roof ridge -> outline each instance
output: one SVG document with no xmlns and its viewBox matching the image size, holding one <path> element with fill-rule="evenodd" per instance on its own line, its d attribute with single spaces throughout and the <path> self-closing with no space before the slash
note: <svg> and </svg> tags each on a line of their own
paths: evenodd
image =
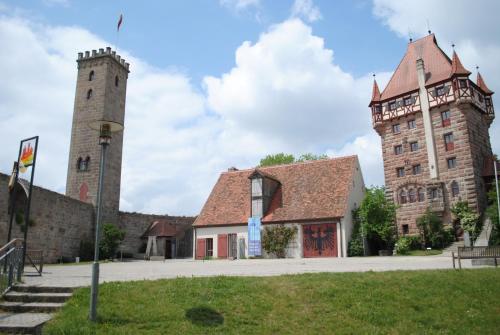
<svg viewBox="0 0 500 335">
<path fill-rule="evenodd" d="M 353 158 L 357 156 L 358 155 L 353 154 L 353 155 L 342 156 L 338 157 L 331 157 L 320 159 L 303 161 L 301 162 L 297 162 L 284 164 L 280 164 L 268 166 L 263 166 L 265 167 L 258 166 L 250 168 L 243 169 L 239 169 L 235 171 L 224 171 L 220 174 L 233 174 L 241 172 L 248 172 L 253 171 L 257 169 L 269 169 L 276 168 L 306 164 L 310 164 L 328 161 L 332 161 L 344 159 Z"/>
</svg>

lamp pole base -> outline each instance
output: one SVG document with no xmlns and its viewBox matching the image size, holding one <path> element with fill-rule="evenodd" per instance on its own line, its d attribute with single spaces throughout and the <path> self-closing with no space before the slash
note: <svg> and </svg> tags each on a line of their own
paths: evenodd
<svg viewBox="0 0 500 335">
<path fill-rule="evenodd" d="M 91 295 L 90 310 L 89 314 L 89 318 L 92 322 L 96 322 L 97 318 L 97 307 L 98 291 L 99 266 L 99 262 L 94 261 L 92 268 L 92 274 Z"/>
</svg>

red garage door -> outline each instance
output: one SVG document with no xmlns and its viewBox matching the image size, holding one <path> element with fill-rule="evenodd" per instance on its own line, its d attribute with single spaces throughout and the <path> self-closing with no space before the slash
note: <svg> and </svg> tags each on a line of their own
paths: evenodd
<svg viewBox="0 0 500 335">
<path fill-rule="evenodd" d="M 319 224 L 303 225 L 303 249 L 304 257 L 337 257 L 337 240 L 336 223 L 328 223 L 326 224 Z"/>
<path fill-rule="evenodd" d="M 226 234 L 219 234 L 218 237 L 218 248 L 217 246 L 218 254 L 218 258 L 227 258 L 228 256 L 228 235 Z"/>
<path fill-rule="evenodd" d="M 197 239 L 196 254 L 196 258 L 199 259 L 204 259 L 206 252 L 206 240 L 204 239 Z"/>
</svg>

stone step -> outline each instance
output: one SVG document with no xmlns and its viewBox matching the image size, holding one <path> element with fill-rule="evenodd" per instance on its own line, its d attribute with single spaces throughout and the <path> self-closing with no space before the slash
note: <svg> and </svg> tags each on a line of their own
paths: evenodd
<svg viewBox="0 0 500 335">
<path fill-rule="evenodd" d="M 11 291 L 4 295 L 4 300 L 12 302 L 52 302 L 57 303 L 64 302 L 69 299 L 72 295 L 72 293 L 37 293 L 25 292 Z"/>
<path fill-rule="evenodd" d="M 13 291 L 19 292 L 40 293 L 72 293 L 75 289 L 71 287 L 63 287 L 41 286 L 36 286 L 20 285 L 16 285 L 10 290 Z"/>
<path fill-rule="evenodd" d="M 15 334 L 42 334 L 42 328 L 43 324 L 52 318 L 52 314 L 40 313 L 20 313 L 16 314 L 8 313 L 0 313 L 0 333 Z"/>
<path fill-rule="evenodd" d="M 5 301 L 0 303 L 0 309 L 6 312 L 21 313 L 31 312 L 42 313 L 51 313 L 56 311 L 60 309 L 65 303 L 43 302 L 44 303 L 38 302 L 29 302 L 31 303 L 19 302 Z"/>
</svg>

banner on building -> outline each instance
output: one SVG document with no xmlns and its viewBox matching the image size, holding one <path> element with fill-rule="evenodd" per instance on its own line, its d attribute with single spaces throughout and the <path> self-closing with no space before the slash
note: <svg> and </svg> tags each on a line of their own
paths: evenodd
<svg viewBox="0 0 500 335">
<path fill-rule="evenodd" d="M 261 256 L 261 221 L 259 217 L 252 217 L 248 219 L 248 256 Z"/>
</svg>

